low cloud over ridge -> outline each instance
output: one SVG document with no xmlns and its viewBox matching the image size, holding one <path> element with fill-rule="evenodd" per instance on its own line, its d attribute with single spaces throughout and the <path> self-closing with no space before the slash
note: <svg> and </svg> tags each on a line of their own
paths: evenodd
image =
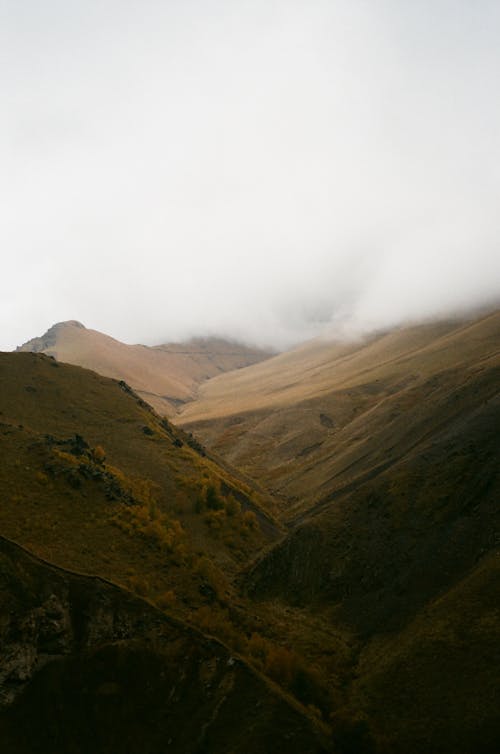
<svg viewBox="0 0 500 754">
<path fill-rule="evenodd" d="M 4 289 L 0 305 L 4 349 L 12 348 L 62 319 L 76 319 L 128 342 L 156 342 L 213 333 L 280 347 L 345 324 L 367 330 L 495 302 L 500 299 L 500 103 L 496 93 L 500 64 L 498 3 L 434 2 L 264 2 L 106 3 L 89 2 L 78 8 L 52 0 L 44 4 L 7 2 L 0 40 L 8 62 L 1 71 L 6 117 L 2 122 L 2 174 L 0 181 L 4 217 L 1 232 Z"/>
</svg>

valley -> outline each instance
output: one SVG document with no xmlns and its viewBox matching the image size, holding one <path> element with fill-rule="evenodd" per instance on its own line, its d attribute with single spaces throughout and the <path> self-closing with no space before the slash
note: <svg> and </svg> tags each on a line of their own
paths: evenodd
<svg viewBox="0 0 500 754">
<path fill-rule="evenodd" d="M 271 352 L 216 338 L 196 338 L 184 343 L 170 343 L 154 346 L 128 345 L 97 331 L 89 329 L 79 322 L 73 320 L 55 324 L 44 335 L 37 337 L 18 347 L 17 351 L 43 353 L 63 362 L 88 368 L 108 377 L 124 380 L 148 403 L 162 415 L 171 416 L 177 412 L 177 408 L 195 397 L 198 386 L 204 381 L 227 370 L 235 370 L 255 363 L 270 356 Z"/>
<path fill-rule="evenodd" d="M 38 706 L 48 687 L 59 700 L 62 687 L 79 696 L 79 684 L 72 685 L 68 667 L 82 677 L 84 656 L 97 685 L 115 684 L 106 705 L 107 725 L 122 725 L 126 707 L 129 666 L 164 667 L 162 678 L 172 678 L 172 662 L 186 668 L 186 685 L 176 704 L 157 707 L 184 725 L 195 699 L 204 699 L 197 728 L 207 740 L 183 732 L 172 751 L 326 751 L 339 752 L 493 754 L 500 739 L 500 615 L 499 611 L 500 483 L 500 311 L 474 317 L 417 324 L 348 341 L 316 339 L 277 355 L 215 340 L 161 347 L 126 346 L 73 322 L 61 323 L 15 352 L 0 354 L 0 534 L 4 539 L 1 593 L 18 625 L 24 625 L 26 581 L 50 582 L 43 599 L 30 586 L 29 610 L 40 611 L 52 589 L 67 616 L 79 612 L 63 594 L 106 592 L 105 602 L 125 630 L 107 630 L 97 642 L 76 642 L 77 617 L 65 618 L 68 638 L 53 658 L 34 659 L 23 674 L 7 665 L 0 687 L 0 734 L 21 752 L 38 751 L 32 741 L 20 742 L 14 721 Z M 146 710 L 131 734 L 144 736 L 150 751 L 173 736 L 168 721 L 148 740 L 152 719 Z M 257 708 L 256 724 L 236 735 L 227 720 L 244 709 Z M 204 667 L 224 667 L 235 660 L 238 674 L 216 671 L 207 693 Z M 16 629 L 8 621 L 0 639 L 9 657 Z M 152 669 L 152 695 L 156 706 L 166 684 Z M 64 742 L 67 707 L 61 720 L 52 722 Z M 117 651 L 124 676 L 116 678 Z M 19 677 L 15 702 L 8 694 Z"/>
</svg>

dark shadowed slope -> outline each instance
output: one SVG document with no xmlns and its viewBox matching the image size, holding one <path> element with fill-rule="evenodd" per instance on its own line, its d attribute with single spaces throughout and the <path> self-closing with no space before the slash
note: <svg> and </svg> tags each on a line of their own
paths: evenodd
<svg viewBox="0 0 500 754">
<path fill-rule="evenodd" d="M 0 537 L 0 746 L 2 751 L 23 754 L 156 754 L 160 751 L 247 754 L 283 752 L 326 752 L 320 733 L 302 711 L 222 644 L 163 614 L 145 602 L 97 578 L 81 577 L 39 561 Z"/>
<path fill-rule="evenodd" d="M 313 344 L 234 375 L 218 378 L 203 389 L 200 404 L 186 409 L 185 418 L 201 417 L 190 425 L 203 439 L 282 496 L 281 513 L 290 530 L 287 536 L 259 558 L 246 575 L 246 589 L 267 614 L 278 616 L 284 602 L 292 613 L 322 619 L 357 642 L 344 696 L 333 713 L 334 730 L 357 752 L 356 735 L 366 724 L 383 752 L 476 754 L 496 752 L 500 738 L 500 614 L 498 598 L 500 591 L 500 313 L 469 322 L 428 325 L 383 335 L 356 346 Z M 224 409 L 224 385 L 230 392 Z M 260 396 L 257 382 L 265 374 Z"/>
</svg>

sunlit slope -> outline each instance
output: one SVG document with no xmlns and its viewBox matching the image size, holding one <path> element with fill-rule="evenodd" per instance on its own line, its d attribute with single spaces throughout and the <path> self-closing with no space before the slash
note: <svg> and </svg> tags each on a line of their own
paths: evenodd
<svg viewBox="0 0 500 754">
<path fill-rule="evenodd" d="M 269 357 L 267 352 L 219 339 L 196 339 L 186 343 L 168 344 L 151 347 L 140 345 L 127 345 L 97 331 L 86 328 L 78 322 L 70 321 L 56 324 L 42 336 L 31 340 L 17 350 L 40 352 L 53 356 L 59 361 L 85 367 L 105 376 L 124 380 L 161 414 L 168 415 L 174 414 L 178 405 L 193 399 L 199 384 L 205 380 L 226 371 L 240 368 Z"/>
<path fill-rule="evenodd" d="M 157 600 L 178 604 L 179 609 L 188 609 L 208 600 L 222 599 L 229 588 L 228 579 L 250 555 L 277 535 L 277 527 L 261 507 L 258 494 L 226 469 L 221 468 L 206 456 L 202 448 L 162 419 L 125 385 L 78 367 L 62 364 L 42 354 L 26 353 L 0 353 L 0 496 L 0 532 L 53 562 L 78 571 L 102 575 Z"/>
<path fill-rule="evenodd" d="M 316 754 L 327 750 L 317 726 L 301 709 L 221 643 L 164 614 L 147 603 L 101 579 L 80 576 L 42 562 L 0 537 L 0 747 L 3 752 L 75 754 L 157 754 L 160 750 L 183 754 L 202 752 L 217 754 L 264 754 L 279 751 L 282 739 L 286 738 L 288 752 Z"/>
<path fill-rule="evenodd" d="M 448 322 L 401 329 L 360 342 L 348 344 L 314 342 L 233 374 L 221 375 L 201 387 L 198 401 L 184 408 L 179 421 L 232 463 L 241 468 L 282 497 L 288 516 L 295 516 L 319 500 L 365 478 L 410 452 L 447 422 L 460 421 L 461 414 L 486 400 L 495 392 L 498 378 L 496 370 L 500 364 L 500 313 L 495 313 L 472 322 Z"/>
</svg>

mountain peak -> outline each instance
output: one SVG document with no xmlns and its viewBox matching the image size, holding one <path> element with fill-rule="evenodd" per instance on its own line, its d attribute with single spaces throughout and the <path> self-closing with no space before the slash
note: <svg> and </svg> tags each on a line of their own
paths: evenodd
<svg viewBox="0 0 500 754">
<path fill-rule="evenodd" d="M 65 321 L 57 323 L 52 327 L 75 327 L 77 328 L 86 329 L 84 325 L 80 322 L 76 320 L 67 320 L 69 321 Z"/>
<path fill-rule="evenodd" d="M 272 356 L 270 352 L 218 338 L 194 339 L 186 343 L 173 343 L 156 346 L 128 345 L 95 330 L 86 328 L 80 321 L 71 320 L 56 323 L 40 337 L 35 337 L 15 350 L 20 351 L 43 352 L 59 361 L 85 367 L 108 377 L 125 381 L 161 414 L 175 415 L 180 405 L 193 399 L 201 383 L 221 373 L 248 366 Z"/>
</svg>

